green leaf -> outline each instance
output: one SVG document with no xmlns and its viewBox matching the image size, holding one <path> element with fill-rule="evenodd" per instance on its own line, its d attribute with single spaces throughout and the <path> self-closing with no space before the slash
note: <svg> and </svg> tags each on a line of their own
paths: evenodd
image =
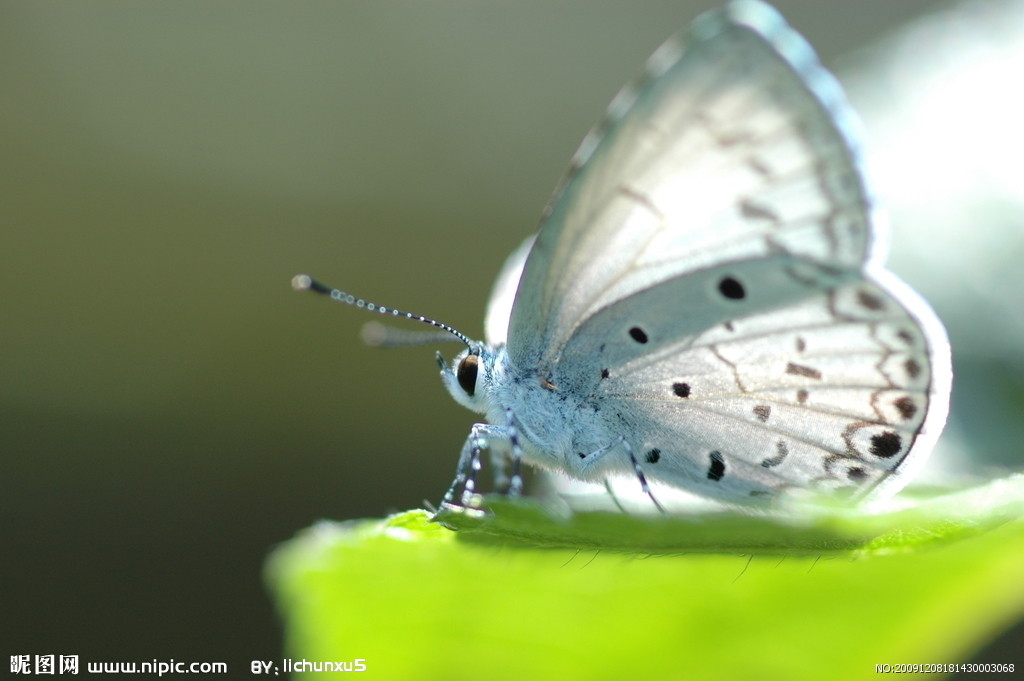
<svg viewBox="0 0 1024 681">
<path fill-rule="evenodd" d="M 689 679 L 728 678 L 857 679 L 875 676 L 875 664 L 963 663 L 973 651 L 1024 611 L 1024 480 L 1020 475 L 978 488 L 918 502 L 902 510 L 874 514 L 838 509 L 805 509 L 780 517 L 721 512 L 668 517 L 600 513 L 556 514 L 529 500 L 486 499 L 490 515 L 446 511 L 439 517 L 458 532 L 432 521 L 427 511 L 411 511 L 380 520 L 318 524 L 276 551 L 268 562 L 268 576 L 287 626 L 287 656 L 308 661 L 365 662 L 368 675 L 386 679 Z"/>
</svg>

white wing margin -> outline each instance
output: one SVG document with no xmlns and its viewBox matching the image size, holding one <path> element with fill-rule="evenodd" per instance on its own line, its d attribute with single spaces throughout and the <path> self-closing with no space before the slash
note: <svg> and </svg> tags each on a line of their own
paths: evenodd
<svg viewBox="0 0 1024 681">
<path fill-rule="evenodd" d="M 492 345 L 504 344 L 507 340 L 509 321 L 518 283 L 520 281 L 527 256 L 534 242 L 534 236 L 530 236 L 508 256 L 499 273 L 492 288 L 488 302 L 484 326 L 486 341 Z"/>
</svg>

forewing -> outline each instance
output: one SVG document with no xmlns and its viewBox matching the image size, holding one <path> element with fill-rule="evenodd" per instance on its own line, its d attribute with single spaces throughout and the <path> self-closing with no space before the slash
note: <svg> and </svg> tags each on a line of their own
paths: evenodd
<svg viewBox="0 0 1024 681">
<path fill-rule="evenodd" d="M 518 288 L 509 326 L 509 356 L 516 366 L 547 371 L 581 323 L 601 309 L 666 280 L 716 265 L 781 254 L 838 269 L 859 269 L 869 256 L 871 235 L 869 205 L 849 130 L 852 125 L 842 94 L 830 75 L 820 67 L 811 48 L 771 9 L 759 3 L 738 2 L 700 17 L 688 33 L 668 41 L 649 61 L 641 79 L 617 95 L 601 124 L 586 137 L 547 210 Z"/>
</svg>

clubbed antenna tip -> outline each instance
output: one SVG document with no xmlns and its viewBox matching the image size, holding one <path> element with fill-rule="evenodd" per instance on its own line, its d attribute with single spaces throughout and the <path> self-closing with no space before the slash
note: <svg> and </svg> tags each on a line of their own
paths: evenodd
<svg viewBox="0 0 1024 681">
<path fill-rule="evenodd" d="M 291 284 L 294 290 L 308 290 L 321 294 L 329 296 L 332 300 L 380 314 L 396 317 L 401 317 L 433 326 L 442 330 L 464 344 L 468 347 L 472 346 L 471 340 L 463 334 L 449 325 L 424 316 L 406 312 L 373 303 L 335 288 L 327 286 L 305 274 L 300 274 L 292 277 Z M 431 340 L 409 343 L 407 338 L 402 341 L 393 343 L 385 341 L 382 345 L 398 345 L 419 344 L 423 342 L 431 342 Z"/>
<path fill-rule="evenodd" d="M 331 291 L 330 287 L 325 286 L 308 275 L 304 274 L 300 274 L 292 277 L 291 284 L 294 290 L 311 290 L 318 293 L 329 295 Z"/>
</svg>

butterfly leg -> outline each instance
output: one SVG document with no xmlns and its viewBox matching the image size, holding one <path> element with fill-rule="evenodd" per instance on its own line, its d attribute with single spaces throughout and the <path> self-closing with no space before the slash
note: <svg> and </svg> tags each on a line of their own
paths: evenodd
<svg viewBox="0 0 1024 681">
<path fill-rule="evenodd" d="M 481 441 L 482 437 L 480 431 L 487 424 L 473 424 L 470 433 L 463 445 L 457 466 L 456 475 L 444 496 L 442 504 L 465 505 L 468 497 L 472 495 L 475 485 L 475 476 L 480 467 L 480 456 L 482 449 Z M 459 488 L 463 489 L 459 502 L 456 502 L 456 493 Z"/>
<path fill-rule="evenodd" d="M 512 472 L 511 479 L 508 484 L 507 493 L 509 497 L 517 497 L 521 495 L 523 487 L 523 482 L 521 473 L 522 455 L 522 448 L 519 440 L 518 433 L 513 414 L 511 409 L 506 409 L 507 425 L 506 425 L 508 440 L 511 446 Z M 496 487 L 502 488 L 497 485 L 497 476 L 496 479 Z"/>
<path fill-rule="evenodd" d="M 640 464 L 633 453 L 632 448 L 623 435 L 619 437 L 609 444 L 583 457 L 583 466 L 590 467 L 610 451 L 619 445 L 625 451 L 631 463 L 634 472 L 641 485 L 642 490 L 651 500 L 657 509 L 663 513 L 667 512 L 654 495 L 647 481 L 646 477 Z M 605 481 L 606 489 L 610 490 L 610 486 Z"/>
<path fill-rule="evenodd" d="M 606 492 L 611 498 L 614 504 L 618 509 L 620 513 L 628 515 L 629 513 L 621 503 L 612 486 L 610 479 L 604 478 L 603 485 Z"/>
<path fill-rule="evenodd" d="M 620 442 L 626 451 L 632 464 L 635 473 L 641 485 L 642 491 L 649 497 L 656 507 L 662 514 L 666 514 L 666 510 L 654 495 L 649 485 L 641 467 L 632 450 L 632 449 L 623 437 Z"/>
<path fill-rule="evenodd" d="M 503 426 L 482 423 L 474 424 L 462 448 L 457 468 L 456 476 L 444 497 L 443 503 L 472 507 L 476 494 L 476 477 L 481 468 L 481 456 L 485 448 L 491 450 L 491 462 L 495 470 L 495 486 L 501 488 L 508 486 L 508 495 L 518 496 L 522 491 L 521 464 L 522 451 L 515 426 L 509 412 L 509 425 Z M 512 476 L 510 480 L 505 472 L 505 462 L 509 445 L 512 451 Z"/>
<path fill-rule="evenodd" d="M 505 448 L 500 446 L 489 446 L 490 454 L 490 462 L 493 478 L 493 483 L 495 491 L 501 491 L 507 489 L 510 485 L 510 478 L 508 472 L 508 463 L 510 458 Z"/>
</svg>

